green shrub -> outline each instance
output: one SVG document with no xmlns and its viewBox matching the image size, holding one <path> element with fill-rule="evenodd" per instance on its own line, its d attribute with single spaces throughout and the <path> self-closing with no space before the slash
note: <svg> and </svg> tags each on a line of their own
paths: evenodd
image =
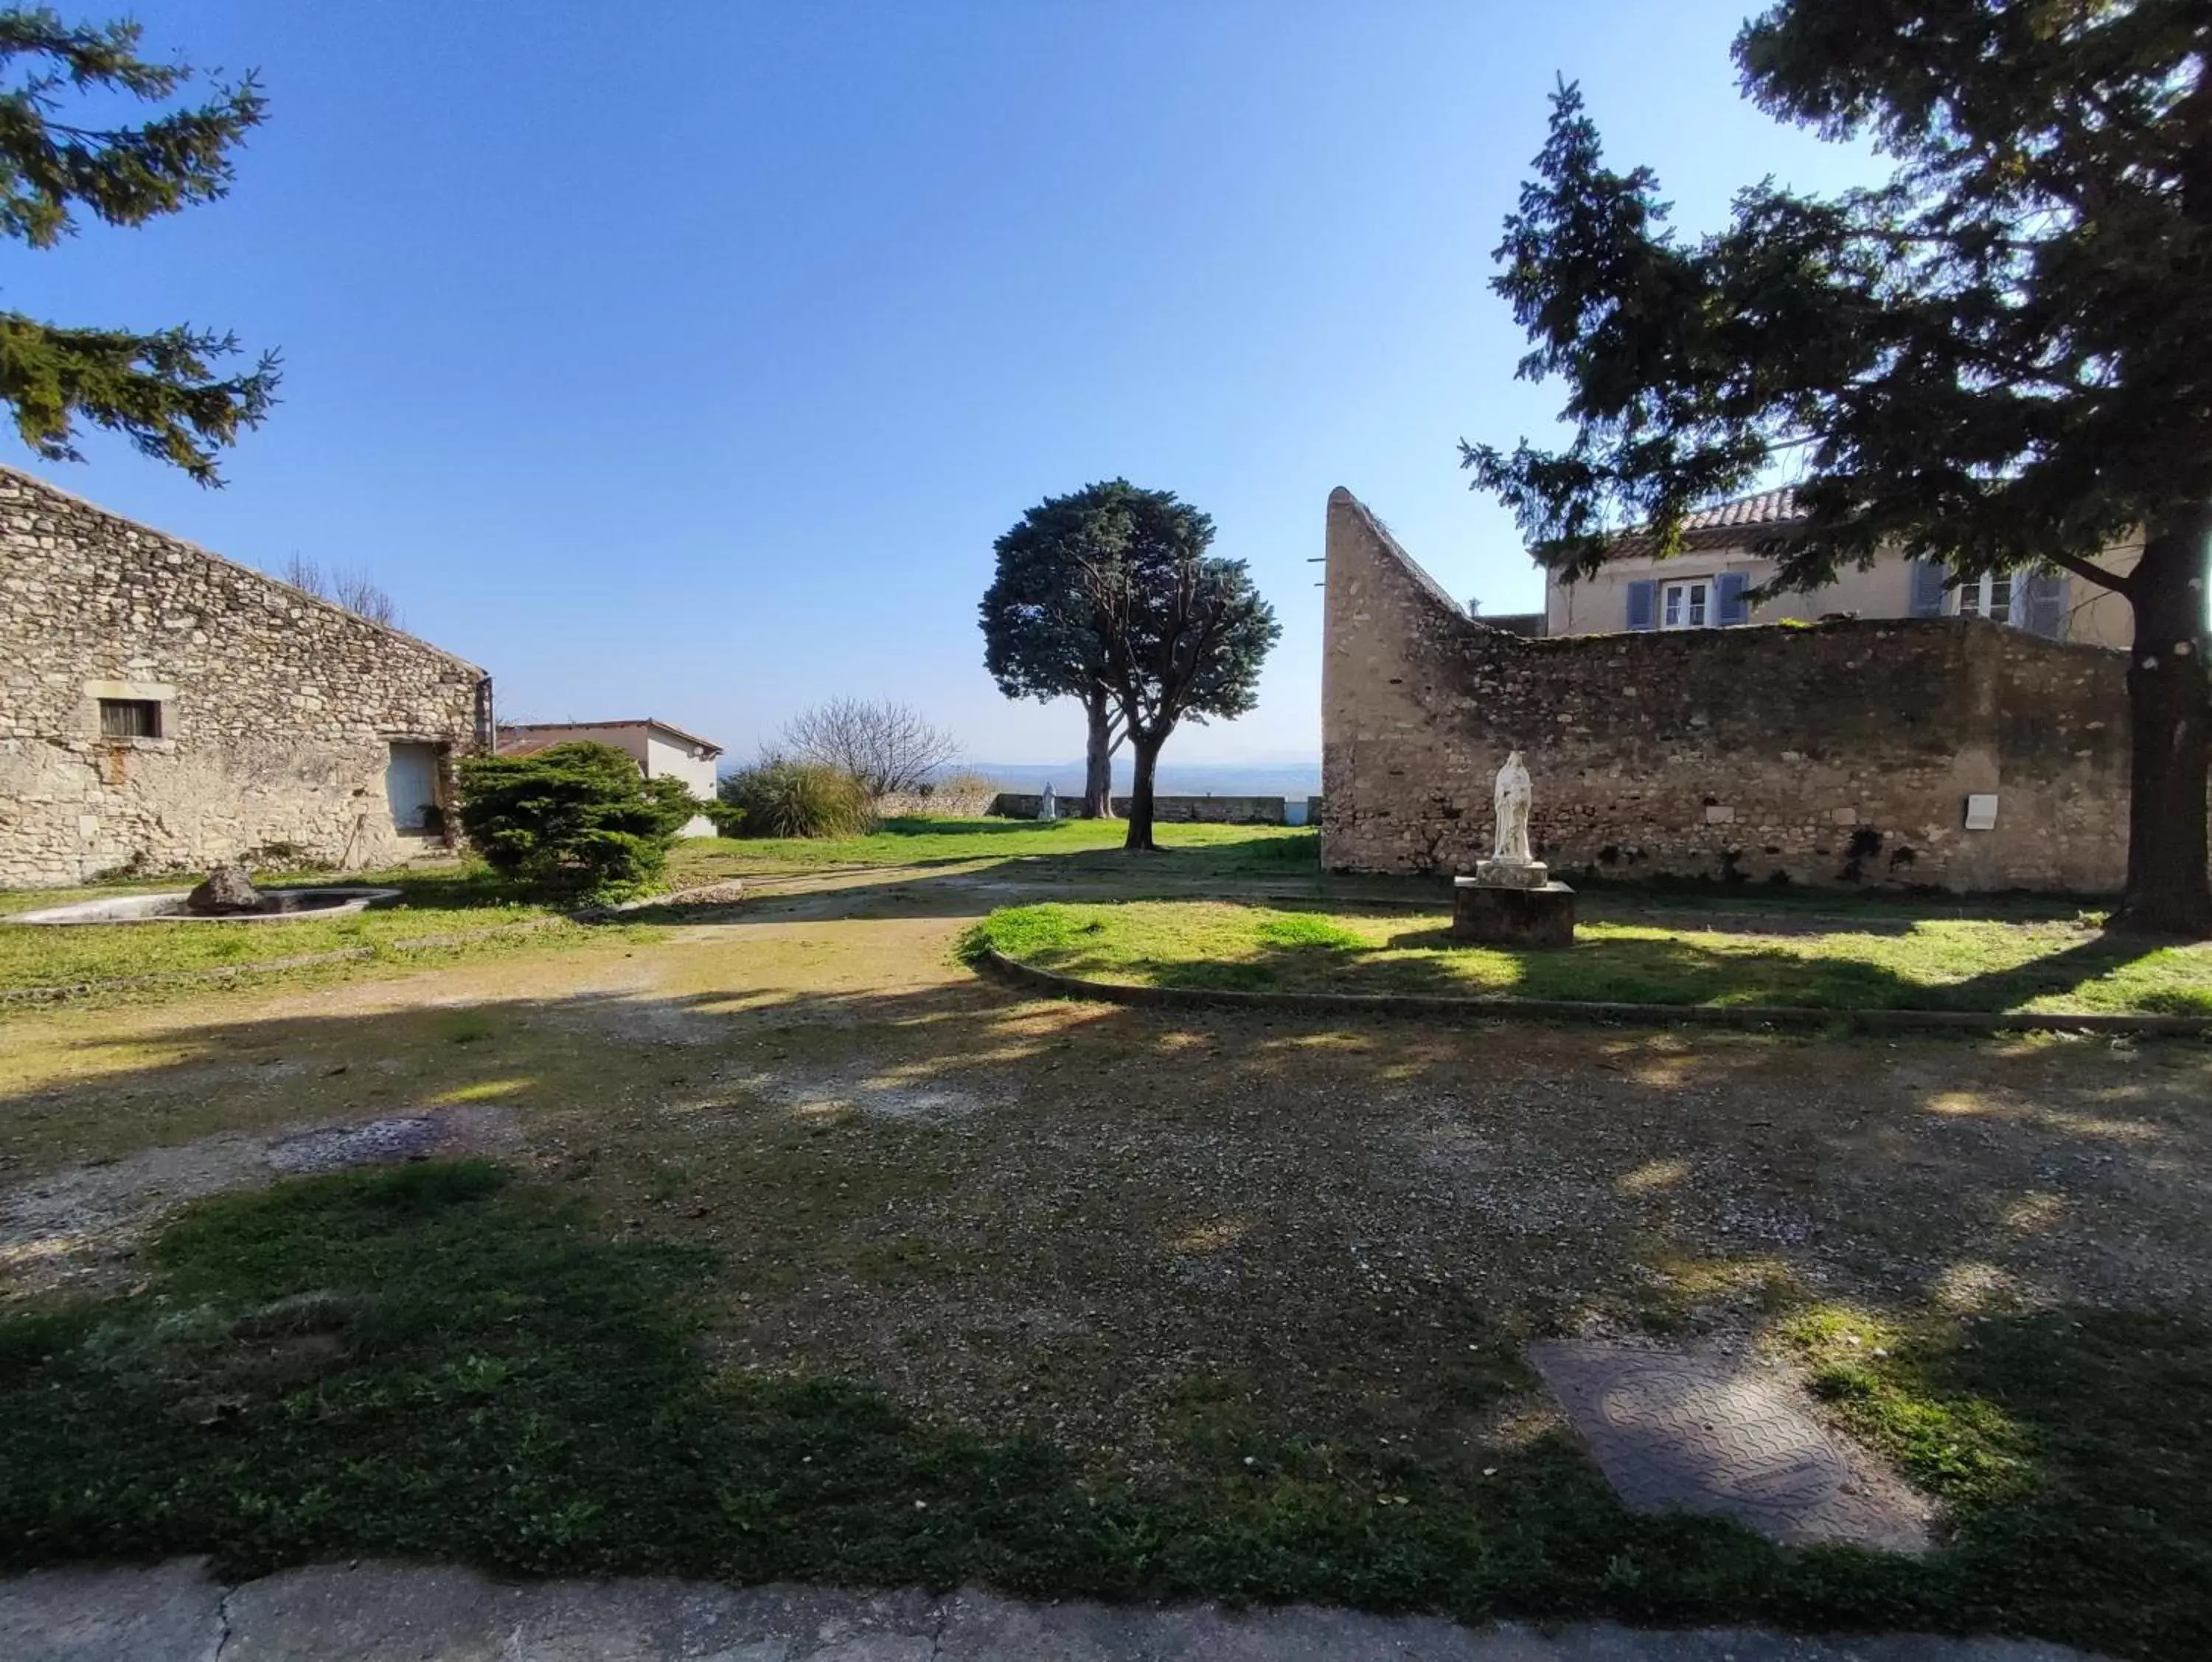
<svg viewBox="0 0 2212 1662">
<path fill-rule="evenodd" d="M 630 757 L 610 746 L 577 741 L 525 756 L 473 758 L 460 764 L 460 819 L 466 835 L 489 864 L 504 878 L 542 892 L 607 897 L 635 891 L 660 876 L 676 834 L 702 807 L 678 779 L 646 779 Z"/>
<path fill-rule="evenodd" d="M 874 816 L 867 792 L 852 775 L 827 764 L 770 757 L 722 781 L 716 823 L 726 835 L 765 837 L 836 837 L 861 835 L 873 828 Z"/>
</svg>

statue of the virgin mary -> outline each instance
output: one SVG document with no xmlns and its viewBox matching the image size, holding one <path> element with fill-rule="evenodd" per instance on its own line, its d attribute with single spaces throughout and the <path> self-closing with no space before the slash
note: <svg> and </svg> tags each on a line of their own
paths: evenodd
<svg viewBox="0 0 2212 1662">
<path fill-rule="evenodd" d="M 1494 799 L 1496 822 L 1493 860 L 1508 864 L 1531 864 L 1528 825 L 1531 802 L 1531 780 L 1518 749 L 1511 751 L 1495 777 Z"/>
</svg>

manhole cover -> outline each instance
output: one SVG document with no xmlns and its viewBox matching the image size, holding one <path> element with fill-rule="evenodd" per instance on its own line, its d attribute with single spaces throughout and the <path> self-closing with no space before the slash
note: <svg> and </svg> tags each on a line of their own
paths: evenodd
<svg viewBox="0 0 2212 1662">
<path fill-rule="evenodd" d="M 1720 1356 L 1645 1349 L 1593 1342 L 1562 1341 L 1533 1346 L 1530 1356 L 1622 1502 L 1642 1512 L 1682 1510 L 1729 1516 L 1783 1543 L 1849 1543 L 1908 1554 L 1928 1549 L 1928 1508 L 1908 1488 L 1869 1456 L 1832 1437 L 1788 1384 Z"/>
</svg>

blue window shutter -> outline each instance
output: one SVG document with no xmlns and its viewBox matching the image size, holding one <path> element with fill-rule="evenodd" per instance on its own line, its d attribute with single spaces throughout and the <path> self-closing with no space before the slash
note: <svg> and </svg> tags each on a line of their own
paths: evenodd
<svg viewBox="0 0 2212 1662">
<path fill-rule="evenodd" d="M 2021 624 L 2028 632 L 2050 639 L 2063 639 L 2066 636 L 2068 579 L 2064 574 L 2037 573 L 2024 575 L 2020 581 L 2025 587 L 2025 602 L 2020 615 Z"/>
<path fill-rule="evenodd" d="M 1914 618 L 1938 618 L 1943 615 L 1946 575 L 1945 568 L 1940 563 L 1913 558 L 1908 562 L 1911 581 L 1910 615 Z"/>
<path fill-rule="evenodd" d="M 1650 630 L 1656 627 L 1655 604 L 1656 581 L 1650 580 L 1632 581 L 1627 587 L 1627 628 L 1632 630 Z"/>
<path fill-rule="evenodd" d="M 1750 622 L 1751 608 L 1743 597 L 1749 584 L 1748 574 L 1739 572 L 1722 572 L 1714 580 L 1717 624 L 1721 626 L 1744 624 Z"/>
</svg>

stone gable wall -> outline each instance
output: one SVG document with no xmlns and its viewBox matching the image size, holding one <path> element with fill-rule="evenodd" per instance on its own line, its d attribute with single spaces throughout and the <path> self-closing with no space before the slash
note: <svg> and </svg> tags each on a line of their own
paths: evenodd
<svg viewBox="0 0 2212 1662">
<path fill-rule="evenodd" d="M 276 849 L 345 868 L 385 864 L 423 849 L 426 838 L 396 831 L 386 798 L 384 770 L 395 739 L 441 746 L 446 770 L 474 744 L 480 670 L 452 655 L 8 469 L 0 469 L 0 886 L 67 885 L 122 869 L 197 871 L 226 860 Z M 103 696 L 161 702 L 162 736 L 151 739 L 102 739 L 97 699 Z"/>
<path fill-rule="evenodd" d="M 1322 863 L 1338 870 L 1462 873 L 1491 850 L 1492 780 L 1509 748 L 1521 748 L 1534 783 L 1532 837 L 1538 855 L 1564 871 L 1881 884 L 2105 892 L 2124 879 L 2129 740 L 2123 657 L 2100 648 L 2052 642 L 1979 620 L 1890 620 L 1528 639 L 1469 620 L 1347 491 L 1328 503 L 1325 636 Z M 1995 831 L 1965 831 L 1966 797 L 1989 792 L 2000 798 Z"/>
</svg>

